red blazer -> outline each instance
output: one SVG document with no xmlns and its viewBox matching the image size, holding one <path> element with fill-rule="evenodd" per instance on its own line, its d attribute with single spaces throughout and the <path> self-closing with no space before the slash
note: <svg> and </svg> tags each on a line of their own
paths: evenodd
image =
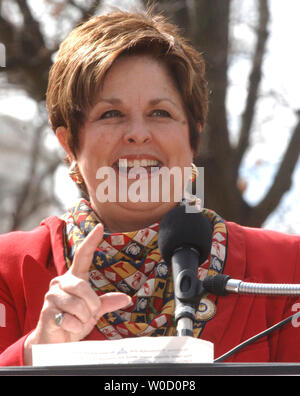
<svg viewBox="0 0 300 396">
<path fill-rule="evenodd" d="M 45 294 L 48 290 L 50 280 L 55 276 L 63 274 L 66 270 L 63 252 L 63 221 L 55 217 L 50 217 L 43 222 L 41 226 L 29 232 L 16 232 L 0 236 L 0 315 L 0 366 L 14 366 L 23 365 L 23 346 L 25 338 L 35 327 L 38 321 Z M 227 223 L 228 231 L 228 245 L 227 258 L 224 273 L 234 278 L 255 282 L 284 283 L 300 283 L 300 258 L 299 253 L 300 237 L 282 234 L 271 231 L 242 227 L 233 223 Z M 282 320 L 293 313 L 292 309 L 300 310 L 300 299 L 286 297 L 244 296 L 232 294 L 228 296 L 218 298 L 216 315 L 207 323 L 201 337 L 214 343 L 216 358 L 250 337 Z M 249 346 L 229 358 L 226 362 L 300 362 L 300 318 L 299 326 L 291 323 Z M 101 339 L 100 332 L 95 328 L 86 339 Z"/>
</svg>

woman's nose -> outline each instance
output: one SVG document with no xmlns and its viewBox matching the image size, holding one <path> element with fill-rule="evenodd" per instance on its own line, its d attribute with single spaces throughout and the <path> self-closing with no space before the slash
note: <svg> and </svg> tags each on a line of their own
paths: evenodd
<svg viewBox="0 0 300 396">
<path fill-rule="evenodd" d="M 140 120 L 134 120 L 128 125 L 127 130 L 124 135 L 125 142 L 128 143 L 132 143 L 141 144 L 148 143 L 152 140 L 151 133 L 148 128 L 148 127 L 144 121 Z"/>
</svg>

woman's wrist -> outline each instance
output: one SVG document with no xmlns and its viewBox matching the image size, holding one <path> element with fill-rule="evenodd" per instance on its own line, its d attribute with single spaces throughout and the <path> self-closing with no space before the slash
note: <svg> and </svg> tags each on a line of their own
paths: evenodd
<svg viewBox="0 0 300 396">
<path fill-rule="evenodd" d="M 36 343 L 34 340 L 35 340 L 36 333 L 35 335 L 36 330 L 35 330 L 31 332 L 25 340 L 24 345 L 24 349 L 23 353 L 24 359 L 24 365 L 27 366 L 31 366 L 32 364 L 32 345 Z"/>
</svg>

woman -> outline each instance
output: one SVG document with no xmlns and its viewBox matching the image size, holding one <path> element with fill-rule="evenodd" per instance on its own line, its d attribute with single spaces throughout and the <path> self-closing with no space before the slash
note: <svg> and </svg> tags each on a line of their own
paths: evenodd
<svg viewBox="0 0 300 396">
<path fill-rule="evenodd" d="M 176 29 L 162 18 L 116 11 L 111 14 L 95 17 L 73 31 L 62 44 L 50 74 L 47 96 L 47 104 L 51 125 L 67 154 L 71 176 L 88 196 L 73 206 L 62 218 L 50 217 L 32 232 L 17 232 L 0 237 L 0 302 L 5 309 L 6 325 L 0 328 L 1 365 L 31 365 L 32 345 L 42 343 L 55 343 L 86 340 L 116 339 L 121 337 L 175 335 L 173 287 L 170 268 L 162 260 L 156 243 L 160 219 L 178 203 L 174 197 L 177 184 L 171 181 L 169 199 L 150 199 L 157 190 L 163 188 L 162 182 L 154 187 L 155 176 L 162 168 L 183 170 L 190 168 L 207 112 L 207 96 L 203 58 L 180 37 Z M 209 258 L 199 269 L 199 277 L 223 272 L 235 278 L 262 281 L 295 283 L 299 277 L 297 265 L 299 238 L 266 231 L 251 230 L 224 221 L 212 211 L 202 210 L 213 226 L 213 241 Z M 242 296 L 215 298 L 208 294 L 199 303 L 193 335 L 214 342 L 216 357 L 290 313 L 295 301 L 279 297 L 273 298 Z M 237 361 L 297 361 L 300 357 L 295 327 L 289 326 L 232 357 Z M 128 196 L 137 195 L 134 176 L 141 168 L 145 171 L 140 173 L 146 200 L 136 202 Z M 100 175 L 103 169 L 110 170 L 112 178 L 108 184 Z M 111 189 L 108 201 L 102 200 L 104 192 Z M 180 190 L 187 180 L 182 176 Z M 282 259 L 289 263 L 283 270 Z M 294 346 L 289 345 L 294 336 Z"/>
</svg>

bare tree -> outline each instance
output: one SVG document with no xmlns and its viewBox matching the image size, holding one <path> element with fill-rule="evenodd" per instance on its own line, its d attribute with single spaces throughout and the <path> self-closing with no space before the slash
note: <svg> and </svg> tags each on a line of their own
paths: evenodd
<svg viewBox="0 0 300 396">
<path fill-rule="evenodd" d="M 229 32 L 232 0 L 196 0 L 192 1 L 184 0 L 159 0 L 156 7 L 168 16 L 178 25 L 197 48 L 203 53 L 207 63 L 207 75 L 210 92 L 210 105 L 207 123 L 204 131 L 202 145 L 197 161 L 198 166 L 205 166 L 205 205 L 214 209 L 221 215 L 230 220 L 251 226 L 261 226 L 267 218 L 276 208 L 284 195 L 291 186 L 291 179 L 300 153 L 300 119 L 295 125 L 287 148 L 284 154 L 272 184 L 265 195 L 257 205 L 251 206 L 245 201 L 242 190 L 238 182 L 241 163 L 250 145 L 251 136 L 255 117 L 260 97 L 259 93 L 262 79 L 262 71 L 269 31 L 270 12 L 268 0 L 256 0 L 255 4 L 257 9 L 256 42 L 251 61 L 251 69 L 248 82 L 248 92 L 244 110 L 241 119 L 238 142 L 234 146 L 230 141 L 230 130 L 228 122 L 228 111 L 226 107 L 226 97 L 228 93 L 228 74 L 231 45 Z M 143 0 L 145 5 L 149 2 Z"/>
<path fill-rule="evenodd" d="M 2 70 L 6 75 L 9 82 L 23 89 L 33 98 L 38 101 L 44 100 L 48 81 L 48 73 L 52 63 L 52 57 L 58 48 L 59 42 L 53 42 L 49 45 L 41 24 L 34 15 L 33 10 L 30 6 L 28 0 L 10 0 L 11 5 L 6 1 L 0 0 L 0 41 L 5 45 L 7 57 L 6 62 L 6 68 Z M 47 0 L 49 11 L 52 12 L 54 18 L 59 19 L 62 24 L 68 16 L 68 12 L 64 17 L 63 12 L 78 11 L 79 18 L 73 17 L 74 21 L 73 24 L 79 24 L 93 15 L 101 4 L 102 0 L 95 0 L 81 3 L 88 4 L 87 8 L 73 0 L 67 0 L 63 3 L 52 0 Z M 19 24 L 12 21 L 5 9 L 16 5 L 21 22 Z"/>
<path fill-rule="evenodd" d="M 39 122 L 33 121 L 30 130 L 30 136 L 26 135 L 30 142 L 31 147 L 25 155 L 26 159 L 22 158 L 28 165 L 21 171 L 25 172 L 23 179 L 15 186 L 11 186 L 12 177 L 8 174 L 7 188 L 1 194 L 4 198 L 9 196 L 9 212 L 4 215 L 11 217 L 6 221 L 7 227 L 3 231 L 21 229 L 36 211 L 42 211 L 43 215 L 48 212 L 42 209 L 57 207 L 62 210 L 62 205 L 55 195 L 53 189 L 54 175 L 61 162 L 61 156 L 48 153 L 43 141 L 49 128 L 45 108 L 45 95 L 47 86 L 49 70 L 53 62 L 52 58 L 58 48 L 61 37 L 47 37 L 42 21 L 38 19 L 32 7 L 33 2 L 25 0 L 0 0 L 0 42 L 4 44 L 6 49 L 6 68 L 0 68 L 1 74 L 1 81 L 6 90 L 13 89 L 23 90 L 25 94 L 35 100 L 39 106 Z M 71 21 L 71 28 L 76 24 L 81 23 L 95 13 L 101 4 L 101 0 L 92 0 L 80 3 L 73 0 L 68 0 L 63 3 L 55 0 L 45 0 L 44 5 L 56 24 L 63 24 L 67 21 Z M 2 125 L 1 134 L 8 133 Z M 0 209 L 6 210 L 7 206 Z"/>
<path fill-rule="evenodd" d="M 47 122 L 44 121 L 32 130 L 31 139 L 31 147 L 28 158 L 29 162 L 28 170 L 25 175 L 24 180 L 16 190 L 15 195 L 15 206 L 11 218 L 10 230 L 16 230 L 23 226 L 24 220 L 28 219 L 37 210 L 43 207 L 54 207 L 52 206 L 62 207 L 62 206 L 55 196 L 53 186 L 53 180 L 54 174 L 58 167 L 61 163 L 61 159 L 59 155 L 49 156 L 45 158 L 47 154 L 45 148 L 42 140 L 44 136 L 43 131 L 48 127 Z M 50 184 L 50 188 L 44 185 L 46 180 Z M 44 162 L 43 166 L 40 165 Z"/>
</svg>

